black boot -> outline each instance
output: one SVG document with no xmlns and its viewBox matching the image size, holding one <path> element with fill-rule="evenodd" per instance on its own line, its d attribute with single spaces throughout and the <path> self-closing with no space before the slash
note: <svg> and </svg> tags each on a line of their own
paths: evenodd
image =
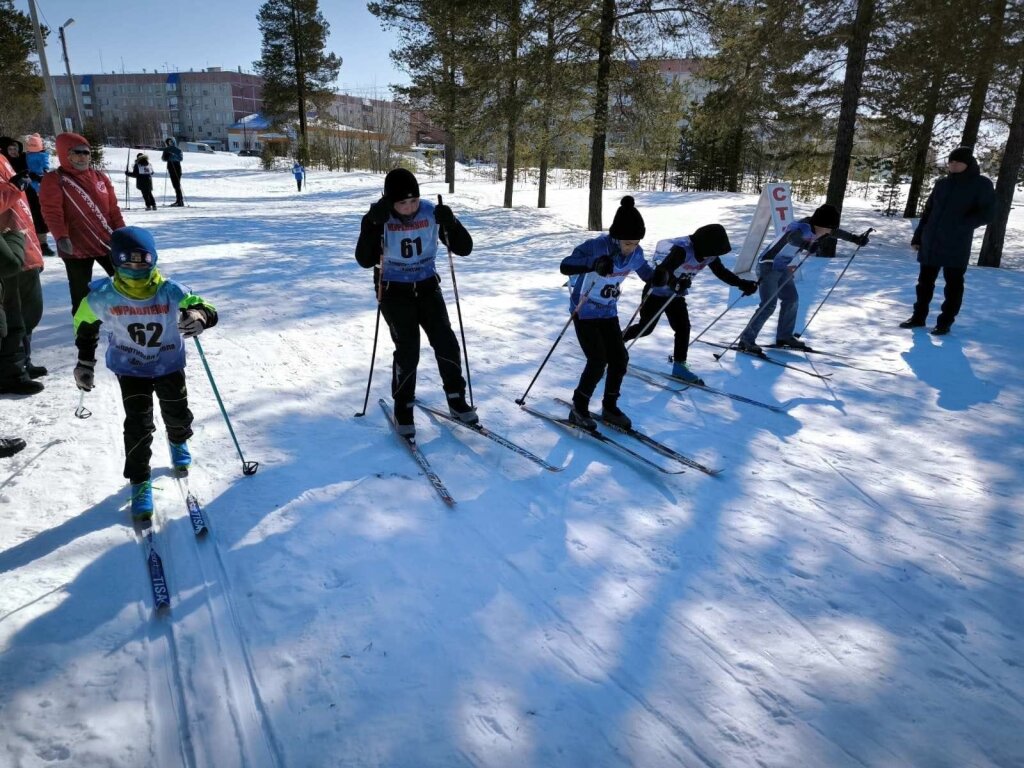
<svg viewBox="0 0 1024 768">
<path fill-rule="evenodd" d="M 396 401 L 394 405 L 396 428 L 398 434 L 410 441 L 415 439 L 414 408 L 411 403 L 400 403 Z"/>
<path fill-rule="evenodd" d="M 4 458 L 12 456 L 26 447 L 25 441 L 20 438 L 0 438 L 0 458 Z"/>
<path fill-rule="evenodd" d="M 31 334 L 26 334 L 23 338 L 23 346 L 25 357 L 25 371 L 31 379 L 39 378 L 48 375 L 48 370 L 43 366 L 33 365 L 31 362 Z"/>
<path fill-rule="evenodd" d="M 586 430 L 592 431 L 596 429 L 597 425 L 596 420 L 590 415 L 589 408 L 589 398 L 583 395 L 578 390 L 573 393 L 572 404 L 568 418 L 568 420 L 572 423 Z"/>
<path fill-rule="evenodd" d="M 465 399 L 464 392 L 460 391 L 461 392 L 447 393 L 447 401 L 450 414 L 464 423 L 473 425 L 479 423 L 479 418 L 476 412 L 475 408 L 471 407 Z"/>
<path fill-rule="evenodd" d="M 623 429 L 628 430 L 632 428 L 632 424 L 630 419 L 617 405 L 618 395 L 611 396 L 606 394 L 602 402 L 602 421 L 610 425 Z"/>
<path fill-rule="evenodd" d="M 917 316 L 913 316 L 899 324 L 899 328 L 910 329 L 920 327 L 924 327 L 926 323 L 924 319 L 918 318 Z"/>
</svg>

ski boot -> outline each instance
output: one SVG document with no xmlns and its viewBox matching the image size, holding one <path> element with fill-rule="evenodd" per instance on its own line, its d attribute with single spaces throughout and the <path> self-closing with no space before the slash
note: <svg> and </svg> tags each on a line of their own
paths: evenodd
<svg viewBox="0 0 1024 768">
<path fill-rule="evenodd" d="M 735 347 L 740 351 L 760 356 L 764 355 L 762 348 L 754 342 L 749 342 L 741 339 Z"/>
<path fill-rule="evenodd" d="M 675 362 L 673 365 L 671 375 L 675 378 L 679 379 L 689 384 L 693 384 L 703 386 L 705 382 L 701 378 L 691 371 L 686 362 Z"/>
<path fill-rule="evenodd" d="M 800 351 L 812 349 L 808 345 L 795 337 L 791 337 L 786 339 L 777 339 L 775 346 L 779 348 L 790 349 Z"/>
<path fill-rule="evenodd" d="M 190 467 L 191 463 L 191 456 L 187 441 L 179 443 L 169 442 L 173 469 L 180 473 L 186 473 Z"/>
<path fill-rule="evenodd" d="M 131 483 L 131 513 L 133 521 L 138 522 L 148 521 L 152 518 L 154 509 L 152 495 L 152 484 L 150 480 L 146 480 L 141 483 Z"/>
<path fill-rule="evenodd" d="M 632 423 L 630 419 L 617 405 L 617 397 L 613 399 L 606 397 L 602 403 L 602 421 L 610 425 L 621 429 L 628 430 L 632 428 Z"/>
<path fill-rule="evenodd" d="M 407 403 L 401 404 L 396 402 L 394 406 L 395 414 L 396 432 L 401 436 L 410 441 L 414 441 L 416 432 L 414 421 L 414 409 L 412 403 Z"/>
<path fill-rule="evenodd" d="M 468 404 L 462 392 L 447 393 L 447 398 L 448 408 L 451 415 L 466 424 L 475 425 L 479 423 L 479 418 L 475 409 Z"/>
<path fill-rule="evenodd" d="M 899 328 L 909 329 L 921 327 L 924 327 L 926 324 L 925 320 L 913 316 L 899 324 Z"/>
<path fill-rule="evenodd" d="M 596 430 L 597 422 L 591 415 L 589 411 L 589 399 L 583 397 L 575 392 L 572 399 L 572 405 L 568 418 L 569 422 L 585 430 L 590 431 Z"/>
</svg>

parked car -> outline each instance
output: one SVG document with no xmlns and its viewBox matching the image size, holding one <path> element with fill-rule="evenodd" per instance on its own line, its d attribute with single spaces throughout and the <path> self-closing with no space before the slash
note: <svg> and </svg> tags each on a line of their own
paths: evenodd
<svg viewBox="0 0 1024 768">
<path fill-rule="evenodd" d="M 237 154 L 242 157 L 259 157 L 261 153 L 257 150 L 253 149 L 241 149 Z"/>
<path fill-rule="evenodd" d="M 180 149 L 184 152 L 191 152 L 214 153 L 214 150 L 207 144 L 203 142 L 194 142 L 186 141 L 179 144 Z"/>
</svg>

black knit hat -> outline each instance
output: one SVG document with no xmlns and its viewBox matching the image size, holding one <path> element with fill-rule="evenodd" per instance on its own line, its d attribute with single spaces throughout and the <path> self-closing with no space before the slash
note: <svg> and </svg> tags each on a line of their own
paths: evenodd
<svg viewBox="0 0 1024 768">
<path fill-rule="evenodd" d="M 392 202 L 396 202 L 411 198 L 418 198 L 420 194 L 419 185 L 414 175 L 405 168 L 395 168 L 386 175 L 384 182 L 384 195 Z"/>
<path fill-rule="evenodd" d="M 974 159 L 971 147 L 962 146 L 955 149 L 949 154 L 948 159 L 949 162 L 961 162 L 969 165 Z"/>
<path fill-rule="evenodd" d="M 838 227 L 840 222 L 840 213 L 836 207 L 825 203 L 814 211 L 810 223 L 814 226 L 830 229 L 834 229 Z"/>
<path fill-rule="evenodd" d="M 616 212 L 609 230 L 611 237 L 617 240 L 640 240 L 645 236 L 646 230 L 644 220 L 640 213 L 635 207 L 635 202 L 633 197 L 627 195 L 621 199 L 620 206 Z"/>
<path fill-rule="evenodd" d="M 729 253 L 732 249 L 727 233 L 722 224 L 711 224 L 700 227 L 689 236 L 696 257 L 701 260 Z"/>
</svg>

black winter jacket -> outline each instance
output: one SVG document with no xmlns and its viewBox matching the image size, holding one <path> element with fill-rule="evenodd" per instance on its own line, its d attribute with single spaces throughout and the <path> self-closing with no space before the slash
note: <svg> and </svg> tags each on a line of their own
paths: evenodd
<svg viewBox="0 0 1024 768">
<path fill-rule="evenodd" d="M 949 174 L 935 183 L 910 244 L 919 246 L 917 260 L 923 266 L 967 268 L 970 259 L 974 230 L 993 221 L 995 200 L 993 185 L 988 177 L 981 175 L 977 162 L 973 160 L 964 172 Z"/>
</svg>

